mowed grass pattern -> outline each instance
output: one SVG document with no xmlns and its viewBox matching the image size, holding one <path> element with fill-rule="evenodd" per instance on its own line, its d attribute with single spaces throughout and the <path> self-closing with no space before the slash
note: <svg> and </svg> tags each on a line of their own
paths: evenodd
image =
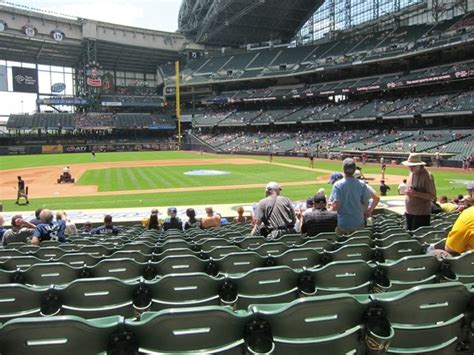
<svg viewBox="0 0 474 355">
<path fill-rule="evenodd" d="M 51 154 L 26 155 L 10 156 L 0 156 L 0 170 L 47 166 L 59 165 L 86 164 L 102 163 L 107 162 L 162 160 L 191 159 L 225 159 L 226 156 L 207 155 L 203 156 L 192 152 L 160 151 L 152 152 L 112 152 L 106 153 L 98 152 L 94 161 L 90 153 Z"/>
<path fill-rule="evenodd" d="M 248 184 L 253 183 L 261 184 L 260 188 L 248 188 L 211 191 L 140 193 L 117 196 L 91 196 L 40 198 L 31 197 L 29 206 L 18 206 L 14 204 L 15 200 L 3 200 L 4 211 L 30 211 L 40 207 L 48 207 L 54 209 L 71 209 L 137 207 L 149 207 L 159 205 L 191 205 L 226 203 L 251 203 L 263 198 L 263 188 L 268 181 L 277 181 L 283 184 L 283 194 L 293 200 L 304 200 L 315 193 L 320 187 L 324 187 L 327 193 L 331 193 L 331 186 L 325 181 L 317 182 L 313 185 L 297 186 L 285 186 L 285 182 L 309 180 L 315 180 L 318 176 L 326 174 L 270 165 L 233 165 L 225 164 L 225 159 L 246 158 L 268 161 L 268 156 L 253 156 L 198 154 L 190 152 L 131 152 L 129 153 L 98 153 L 96 161 L 91 161 L 91 153 L 19 156 L 0 156 L 0 169 L 7 169 L 55 165 L 65 165 L 79 163 L 90 163 L 92 168 L 85 175 L 81 183 L 106 186 L 105 182 L 100 182 L 99 179 L 107 180 L 108 189 L 127 190 L 182 187 L 192 186 Z M 226 176 L 208 177 L 188 177 L 177 172 L 198 169 L 203 166 L 175 167 L 161 167 L 151 168 L 153 172 L 148 171 L 149 168 L 138 168 L 108 169 L 108 171 L 94 170 L 93 164 L 114 161 L 167 160 L 190 159 L 220 159 L 224 164 L 208 166 L 211 170 L 232 170 L 233 182 L 225 181 Z M 445 170 L 439 171 L 429 168 L 435 177 L 438 196 L 445 194 L 450 198 L 467 193 L 465 181 L 474 179 L 474 173 L 460 170 Z M 302 158 L 274 157 L 274 163 L 284 163 L 292 165 L 308 167 L 309 159 Z M 316 168 L 325 169 L 329 171 L 341 171 L 342 161 L 316 161 Z M 387 174 L 400 176 L 400 180 L 408 176 L 408 168 L 390 165 L 387 168 Z M 363 172 L 380 174 L 380 164 L 363 165 Z M 396 185 L 391 185 L 389 196 L 396 195 Z M 163 175 L 168 168 L 174 170 L 173 174 Z M 373 181 L 372 186 L 378 191 L 378 181 Z"/>
<path fill-rule="evenodd" d="M 99 191 L 116 191 L 139 190 L 167 188 L 201 187 L 208 186 L 237 185 L 259 183 L 264 184 L 271 180 L 280 182 L 313 181 L 325 174 L 309 171 L 265 164 L 249 165 L 237 165 L 223 164 L 218 166 L 214 165 L 191 166 L 140 167 L 134 168 L 117 168 L 90 170 L 86 171 L 80 179 L 78 183 L 82 185 L 97 185 Z M 183 173 L 193 170 L 217 170 L 231 173 L 227 175 L 209 176 L 188 176 Z"/>
</svg>

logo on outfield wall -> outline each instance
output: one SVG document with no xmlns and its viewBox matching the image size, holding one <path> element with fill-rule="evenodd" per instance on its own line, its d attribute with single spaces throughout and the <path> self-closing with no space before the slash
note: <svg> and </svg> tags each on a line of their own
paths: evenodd
<svg viewBox="0 0 474 355">
<path fill-rule="evenodd" d="M 23 25 L 23 30 L 26 36 L 30 37 L 34 37 L 35 36 L 37 31 L 35 27 L 31 25 L 25 25 L 24 27 Z"/>
<path fill-rule="evenodd" d="M 63 40 L 65 36 L 64 37 L 64 33 L 58 30 L 54 30 L 51 32 L 51 36 L 54 40 L 59 42 Z"/>
<path fill-rule="evenodd" d="M 212 170 L 194 170 L 186 172 L 185 171 L 184 175 L 191 176 L 212 176 L 227 175 L 231 173 L 226 171 Z"/>
</svg>

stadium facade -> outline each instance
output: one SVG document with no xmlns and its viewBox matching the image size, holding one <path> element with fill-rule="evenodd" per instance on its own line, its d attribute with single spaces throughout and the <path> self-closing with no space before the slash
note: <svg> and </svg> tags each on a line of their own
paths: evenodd
<svg viewBox="0 0 474 355">
<path fill-rule="evenodd" d="M 36 93 L 39 111 L 52 110 L 62 111 L 66 107 L 73 107 L 75 112 L 58 114 L 41 112 L 31 115 L 11 115 L 7 125 L 10 133 L 61 131 L 68 134 L 117 134 L 143 138 L 147 143 L 158 131 L 163 141 L 173 140 L 176 72 L 174 60 L 181 61 L 180 85 L 183 102 L 182 122 L 186 133 L 186 147 L 223 152 L 306 154 L 323 151 L 324 156 L 367 153 L 374 159 L 395 149 L 394 159 L 403 159 L 413 146 L 425 153 L 427 159 L 438 153 L 457 164 L 472 153 L 473 71 L 473 1 L 341 1 L 229 1 L 185 0 L 181 5 L 178 33 L 159 32 L 76 18 L 53 15 L 16 7 L 1 5 L 0 57 L 8 74 L 5 89 L 17 91 L 11 78 L 14 70 L 22 74 L 48 72 L 51 66 L 66 68 L 61 72 L 73 85 L 51 79 L 31 92 Z M 436 129 L 459 129 L 454 140 L 447 136 L 429 145 L 421 144 L 414 133 L 421 128 Z M 330 131 L 363 131 L 372 128 L 371 135 L 357 134 L 335 146 L 325 144 L 319 133 Z M 244 142 L 222 145 L 218 138 L 222 134 L 234 136 L 247 134 L 264 143 L 240 149 Z M 407 134 L 380 141 L 380 130 L 396 131 L 400 129 L 408 130 Z M 300 134 L 314 136 L 301 148 Z M 275 137 L 275 132 L 290 133 L 288 137 Z M 12 61 L 27 63 L 19 68 Z M 65 96 L 64 86 L 72 87 Z M 366 143 L 377 139 L 376 145 Z"/>
</svg>

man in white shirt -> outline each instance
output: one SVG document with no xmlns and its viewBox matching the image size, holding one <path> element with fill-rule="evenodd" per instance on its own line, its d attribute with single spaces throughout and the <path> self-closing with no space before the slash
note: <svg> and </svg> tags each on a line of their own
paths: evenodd
<svg viewBox="0 0 474 355">
<path fill-rule="evenodd" d="M 403 179 L 403 180 L 400 184 L 399 183 L 398 190 L 399 195 L 406 195 L 406 190 L 407 192 L 408 187 L 406 183 L 407 183 L 407 179 Z"/>
</svg>

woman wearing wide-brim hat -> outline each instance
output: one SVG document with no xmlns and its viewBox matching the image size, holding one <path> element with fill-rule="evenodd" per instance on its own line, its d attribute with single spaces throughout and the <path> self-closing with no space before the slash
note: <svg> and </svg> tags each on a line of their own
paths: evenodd
<svg viewBox="0 0 474 355">
<path fill-rule="evenodd" d="M 431 174 L 425 167 L 426 163 L 422 161 L 422 156 L 418 153 L 411 153 L 406 161 L 401 162 L 403 165 L 408 167 L 410 171 L 407 183 L 408 187 L 405 201 L 406 211 L 405 215 L 406 219 L 406 226 L 407 230 L 415 230 L 420 227 L 430 225 L 431 203 L 436 200 L 436 189 L 433 176 Z"/>
</svg>

